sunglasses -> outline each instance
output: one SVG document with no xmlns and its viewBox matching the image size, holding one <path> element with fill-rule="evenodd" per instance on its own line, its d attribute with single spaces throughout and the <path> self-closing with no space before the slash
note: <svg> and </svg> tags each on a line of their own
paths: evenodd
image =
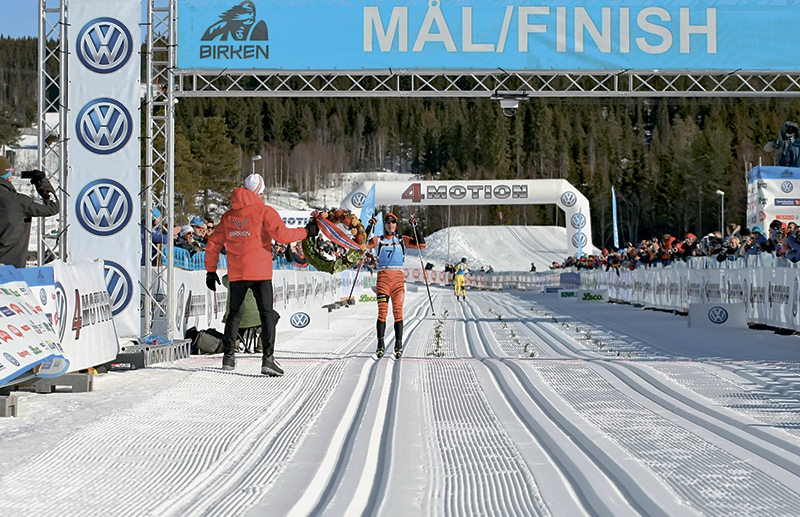
<svg viewBox="0 0 800 517">
<path fill-rule="evenodd" d="M 397 219 L 393 218 L 387 218 L 385 221 L 385 223 L 397 223 Z"/>
</svg>

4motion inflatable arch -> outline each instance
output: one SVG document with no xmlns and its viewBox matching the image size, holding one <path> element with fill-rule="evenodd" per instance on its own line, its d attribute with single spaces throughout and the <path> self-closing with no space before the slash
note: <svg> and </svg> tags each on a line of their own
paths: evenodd
<svg viewBox="0 0 800 517">
<path fill-rule="evenodd" d="M 375 185 L 375 193 L 376 205 L 416 205 L 421 206 L 472 205 L 555 204 L 564 211 L 567 224 L 567 248 L 570 255 L 589 252 L 593 249 L 590 210 L 588 199 L 566 180 L 556 179 L 541 179 L 537 180 L 439 181 L 382 181 L 362 183 L 342 201 L 341 206 L 357 213 L 362 208 L 370 188 Z"/>
</svg>

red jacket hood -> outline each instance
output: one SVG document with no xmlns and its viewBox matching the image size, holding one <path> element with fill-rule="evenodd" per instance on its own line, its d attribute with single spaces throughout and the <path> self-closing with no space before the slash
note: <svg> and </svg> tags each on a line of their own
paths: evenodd
<svg viewBox="0 0 800 517">
<path fill-rule="evenodd" d="M 264 204 L 263 199 L 250 190 L 240 187 L 238 187 L 233 190 L 231 198 L 231 207 L 236 210 L 241 209 L 254 204 Z"/>
</svg>

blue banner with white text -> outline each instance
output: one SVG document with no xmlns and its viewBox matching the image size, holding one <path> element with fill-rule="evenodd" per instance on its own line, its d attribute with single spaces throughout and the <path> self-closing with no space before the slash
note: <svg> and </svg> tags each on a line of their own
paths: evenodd
<svg viewBox="0 0 800 517">
<path fill-rule="evenodd" d="M 532 3 L 522 0 L 499 2 L 405 0 L 396 2 L 382 0 L 362 1 L 178 0 L 178 68 L 187 69 L 379 70 L 384 69 L 458 70 L 475 69 L 540 70 L 751 70 L 799 70 L 795 50 L 800 42 L 800 9 L 789 7 L 793 2 L 774 0 L 707 1 L 685 0 L 560 1 Z"/>
</svg>

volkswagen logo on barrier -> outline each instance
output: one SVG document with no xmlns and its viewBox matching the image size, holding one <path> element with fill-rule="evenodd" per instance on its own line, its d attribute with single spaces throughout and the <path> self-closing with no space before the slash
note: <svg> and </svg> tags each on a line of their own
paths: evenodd
<svg viewBox="0 0 800 517">
<path fill-rule="evenodd" d="M 94 72 L 104 74 L 112 73 L 123 67 L 130 59 L 133 48 L 133 39 L 130 33 L 123 23 L 113 18 L 103 17 L 90 21 L 79 33 L 76 44 L 77 48 L 77 57 L 86 68 Z"/>
<path fill-rule="evenodd" d="M 47 304 L 47 294 L 45 290 L 46 289 L 40 288 L 39 295 L 42 306 L 46 306 Z"/>
<path fill-rule="evenodd" d="M 794 282 L 793 288 L 792 307 L 792 315 L 796 318 L 798 314 L 798 298 L 800 295 L 800 283 L 797 277 L 795 277 Z"/>
<path fill-rule="evenodd" d="M 122 149 L 131 138 L 134 129 L 132 117 L 126 108 L 119 102 L 110 98 L 100 98 L 88 103 L 78 114 L 76 125 L 76 134 L 78 139 L 87 150 L 93 153 L 103 155 L 112 154 Z"/>
<path fill-rule="evenodd" d="M 729 316 L 727 310 L 720 306 L 715 306 L 710 309 L 708 313 L 708 317 L 711 322 L 715 324 L 722 324 L 726 322 Z"/>
<path fill-rule="evenodd" d="M 571 241 L 574 247 L 586 247 L 588 239 L 585 234 L 581 233 L 575 233 L 572 237 Z"/>
<path fill-rule="evenodd" d="M 573 228 L 578 229 L 583 228 L 586 223 L 586 218 L 580 213 L 578 213 L 573 215 L 570 219 L 571 224 Z"/>
<path fill-rule="evenodd" d="M 793 185 L 791 181 L 785 181 L 781 183 L 781 191 L 785 193 L 789 193 L 793 191 Z"/>
<path fill-rule="evenodd" d="M 56 282 L 54 288 L 54 305 L 51 321 L 54 331 L 58 334 L 60 342 L 63 342 L 65 333 L 66 325 L 65 318 L 66 320 L 67 304 L 66 293 L 64 287 L 60 282 Z"/>
<path fill-rule="evenodd" d="M 563 193 L 560 198 L 561 203 L 566 207 L 570 207 L 574 205 L 577 201 L 577 197 L 574 192 L 569 191 Z"/>
<path fill-rule="evenodd" d="M 110 236 L 122 230 L 128 223 L 132 217 L 133 205 L 131 196 L 122 184 L 110 179 L 100 179 L 89 183 L 78 195 L 76 205 L 76 213 L 78 220 L 82 227 L 92 234 L 98 236 Z"/>
<path fill-rule="evenodd" d="M 133 292 L 133 284 L 130 275 L 122 266 L 115 262 L 108 260 L 104 260 L 105 281 L 110 298 L 112 310 L 112 315 L 116 316 L 127 308 L 132 298 Z"/>
<path fill-rule="evenodd" d="M 363 192 L 359 192 L 354 194 L 351 198 L 351 201 L 353 205 L 357 208 L 361 208 L 363 207 L 366 200 L 366 196 Z"/>
<path fill-rule="evenodd" d="M 299 329 L 307 327 L 310 324 L 311 320 L 310 316 L 306 313 L 302 312 L 297 312 L 291 316 L 290 320 L 290 324 L 294 327 Z"/>
<path fill-rule="evenodd" d="M 176 329 L 181 330 L 181 323 L 183 320 L 183 306 L 184 300 L 185 284 L 182 283 L 179 288 L 177 292 L 176 304 L 175 325 Z"/>
</svg>

